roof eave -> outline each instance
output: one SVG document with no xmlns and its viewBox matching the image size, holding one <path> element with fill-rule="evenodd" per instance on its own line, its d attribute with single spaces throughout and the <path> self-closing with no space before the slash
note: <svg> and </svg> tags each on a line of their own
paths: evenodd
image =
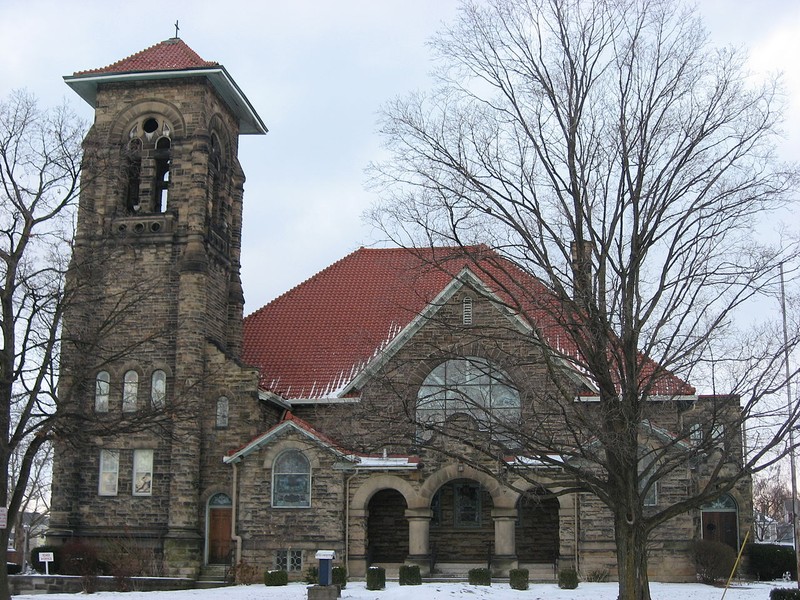
<svg viewBox="0 0 800 600">
<path fill-rule="evenodd" d="M 147 81 L 205 76 L 237 118 L 240 126 L 240 134 L 266 134 L 268 129 L 243 92 L 222 66 L 171 70 L 104 73 L 93 73 L 80 75 L 64 76 L 63 81 L 91 106 L 95 108 L 98 85 L 104 83 Z"/>
</svg>

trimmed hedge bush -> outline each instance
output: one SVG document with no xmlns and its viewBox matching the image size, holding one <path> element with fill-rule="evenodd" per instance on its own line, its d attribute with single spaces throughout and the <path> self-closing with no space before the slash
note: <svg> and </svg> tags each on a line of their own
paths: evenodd
<svg viewBox="0 0 800 600">
<path fill-rule="evenodd" d="M 345 589 L 347 582 L 347 571 L 346 567 L 342 566 L 333 566 L 332 569 L 332 584 L 339 586 L 340 589 Z"/>
<path fill-rule="evenodd" d="M 800 589 L 794 588 L 775 588 L 771 590 L 769 597 L 770 600 L 800 600 Z"/>
<path fill-rule="evenodd" d="M 421 585 L 422 581 L 419 565 L 401 565 L 399 572 L 399 585 Z"/>
<path fill-rule="evenodd" d="M 529 573 L 528 569 L 511 569 L 509 573 L 510 583 L 510 588 L 517 590 L 525 590 L 529 589 Z"/>
<path fill-rule="evenodd" d="M 559 589 L 575 589 L 578 587 L 579 581 L 577 570 L 569 568 L 570 569 L 563 569 L 559 571 L 558 582 Z"/>
<path fill-rule="evenodd" d="M 7 562 L 7 572 L 9 575 L 18 574 L 21 572 L 21 565 L 16 563 Z"/>
<path fill-rule="evenodd" d="M 385 588 L 385 571 L 384 567 L 372 566 L 367 569 L 366 578 L 366 590 L 381 590 Z"/>
<path fill-rule="evenodd" d="M 319 574 L 317 566 L 309 566 L 305 574 L 305 582 L 310 585 L 318 584 L 319 580 Z"/>
<path fill-rule="evenodd" d="M 468 579 L 470 585 L 478 585 L 491 586 L 491 571 L 487 568 L 475 568 L 468 571 Z"/>
<path fill-rule="evenodd" d="M 775 544 L 748 544 L 744 550 L 748 557 L 751 576 L 761 581 L 770 581 L 782 578 L 784 573 L 790 572 L 793 579 L 796 579 L 796 564 L 794 551 L 792 547 Z"/>
<path fill-rule="evenodd" d="M 284 586 L 288 584 L 288 572 L 284 570 L 266 570 L 264 576 L 264 582 L 266 586 Z"/>
<path fill-rule="evenodd" d="M 700 540 L 694 543 L 694 556 L 697 575 L 701 582 L 709 584 L 726 580 L 730 575 L 736 562 L 736 552 L 732 547 L 720 542 L 704 540 Z"/>
</svg>

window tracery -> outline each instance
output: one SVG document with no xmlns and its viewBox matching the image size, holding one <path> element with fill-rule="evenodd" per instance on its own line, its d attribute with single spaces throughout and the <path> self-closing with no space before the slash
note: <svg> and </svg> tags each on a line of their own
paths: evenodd
<svg viewBox="0 0 800 600">
<path fill-rule="evenodd" d="M 484 359 L 474 357 L 447 360 L 434 368 L 426 378 L 419 390 L 416 408 L 421 438 L 425 438 L 432 430 L 443 426 L 446 421 L 457 415 L 469 415 L 483 430 L 492 430 L 497 439 L 506 438 L 505 434 L 519 421 L 521 408 L 519 392 L 504 372 Z"/>
<path fill-rule="evenodd" d="M 160 116 L 149 115 L 139 119 L 128 128 L 128 137 L 123 154 L 123 165 L 125 190 L 123 195 L 125 211 L 129 214 L 148 213 L 162 213 L 168 209 L 168 192 L 170 184 L 170 173 L 172 157 L 172 127 L 166 119 Z"/>
</svg>

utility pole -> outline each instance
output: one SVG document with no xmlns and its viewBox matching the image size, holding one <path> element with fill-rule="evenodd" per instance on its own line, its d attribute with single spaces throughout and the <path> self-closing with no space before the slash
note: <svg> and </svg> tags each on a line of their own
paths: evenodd
<svg viewBox="0 0 800 600">
<path fill-rule="evenodd" d="M 798 541 L 799 530 L 797 520 L 797 491 L 794 440 L 795 427 L 793 424 L 789 429 L 789 449 L 792 507 L 792 520 L 793 538 L 797 576 L 797 584 L 800 589 L 800 555 Z M 788 418 L 792 418 L 794 407 L 791 391 L 789 357 L 787 323 L 784 282 L 783 263 L 779 264 L 780 273 L 781 308 L 784 344 L 784 354 L 787 400 Z"/>
</svg>

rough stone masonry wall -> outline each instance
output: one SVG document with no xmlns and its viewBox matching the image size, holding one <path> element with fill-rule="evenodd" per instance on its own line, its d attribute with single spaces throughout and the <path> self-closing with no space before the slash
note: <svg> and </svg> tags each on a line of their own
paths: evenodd
<svg viewBox="0 0 800 600">
<path fill-rule="evenodd" d="M 300 550 L 303 554 L 303 566 L 300 571 L 289 573 L 293 580 L 301 579 L 307 566 L 316 566 L 315 551 L 321 549 L 332 549 L 341 557 L 344 551 L 344 473 L 334 468 L 335 456 L 303 435 L 291 431 L 266 447 L 251 454 L 238 464 L 239 496 L 238 533 L 242 539 L 242 560 L 260 570 L 274 568 L 276 550 Z M 311 508 L 272 508 L 272 464 L 279 454 L 289 448 L 300 449 L 311 462 L 312 476 Z"/>
<path fill-rule="evenodd" d="M 100 85 L 98 90 L 95 122 L 86 142 L 87 154 L 77 236 L 75 264 L 90 258 L 100 258 L 102 269 L 92 269 L 98 280 L 95 303 L 87 310 L 75 309 L 64 318 L 72 332 L 90 336 L 99 318 L 117 302 L 128 303 L 118 323 L 103 333 L 103 350 L 108 356 L 123 355 L 107 367 L 113 380 L 109 411 L 121 411 L 121 376 L 131 367 L 139 373 L 139 403 L 149 403 L 150 377 L 156 367 L 167 371 L 167 400 L 182 418 L 171 431 L 178 437 L 174 441 L 155 432 L 117 435 L 92 440 L 92 447 L 76 449 L 61 445 L 54 474 L 53 523 L 76 535 L 115 535 L 122 528 L 131 536 L 164 536 L 165 531 L 191 541 L 178 551 L 185 564 L 177 567 L 181 574 L 195 575 L 201 554 L 203 521 L 200 482 L 220 478 L 226 488 L 230 482 L 215 461 L 221 462 L 221 446 L 229 445 L 230 439 L 201 446 L 203 414 L 211 392 L 206 370 L 206 339 L 210 338 L 223 352 L 228 343 L 238 352 L 240 340 L 230 337 L 229 320 L 241 318 L 241 293 L 238 280 L 241 214 L 241 184 L 244 178 L 237 159 L 238 125 L 205 78 Z M 124 209 L 125 179 L 122 175 L 122 150 L 132 123 L 149 115 L 165 117 L 173 128 L 168 211 L 165 215 L 128 215 Z M 213 247 L 207 242 L 209 128 L 214 124 L 224 140 L 228 176 L 224 202 L 229 203 L 228 245 Z M 154 448 L 154 484 L 152 497 L 133 497 L 130 492 L 131 462 L 134 448 Z M 120 448 L 119 494 L 113 498 L 97 496 L 99 448 Z M 81 390 L 80 405 L 92 415 L 96 369 L 86 374 L 70 368 L 84 359 L 67 346 L 63 356 L 63 370 L 74 377 L 63 382 Z M 248 397 L 245 388 L 250 387 L 249 406 L 257 406 L 253 376 L 233 369 L 235 399 Z M 148 224 L 157 222 L 161 228 L 153 233 Z M 141 219 L 145 226 L 142 234 L 136 227 Z M 78 387 L 82 376 L 88 377 L 85 386 Z M 237 402 L 234 413 L 245 410 Z M 228 305 L 232 296 L 237 306 Z"/>
<path fill-rule="evenodd" d="M 504 368 L 512 379 L 520 384 L 523 403 L 523 419 L 538 427 L 547 426 L 557 435 L 556 428 L 563 425 L 563 414 L 558 414 L 543 400 L 556 397 L 553 382 L 536 349 L 513 329 L 509 321 L 492 306 L 479 298 L 473 302 L 473 326 L 461 327 L 461 295 L 456 295 L 431 321 L 422 327 L 381 372 L 362 389 L 360 403 L 297 408 L 297 414 L 352 450 L 377 453 L 385 448 L 390 453 L 418 455 L 422 457 L 422 467 L 415 477 L 427 478 L 455 460 L 432 450 L 422 448 L 414 442 L 413 407 L 419 385 L 436 365 L 451 356 L 483 356 Z M 681 581 L 695 578 L 689 549 L 697 534 L 698 514 L 694 511 L 676 517 L 652 533 L 650 569 L 654 579 Z M 613 520 L 608 509 L 594 496 L 581 493 L 579 503 L 580 519 L 578 530 L 579 565 L 582 572 L 606 569 L 614 573 L 616 562 L 614 543 Z M 652 404 L 649 414 L 652 423 L 669 432 L 683 433 L 682 413 L 687 409 L 680 402 L 667 401 Z M 671 503 L 685 498 L 694 485 L 692 473 L 679 469 L 659 483 L 659 503 Z M 571 524 L 572 516 L 562 505 L 559 517 L 561 534 L 560 547 L 561 559 L 572 559 L 575 530 Z M 448 442 L 452 457 L 460 454 L 482 463 L 491 471 L 498 468 L 497 462 L 472 449 Z M 580 410 L 587 423 L 597 418 L 595 406 L 576 406 L 569 401 L 563 405 L 567 413 Z M 558 482 L 549 478 L 541 478 L 544 485 L 558 488 Z M 358 527 L 354 525 L 352 530 L 358 538 Z"/>
</svg>

